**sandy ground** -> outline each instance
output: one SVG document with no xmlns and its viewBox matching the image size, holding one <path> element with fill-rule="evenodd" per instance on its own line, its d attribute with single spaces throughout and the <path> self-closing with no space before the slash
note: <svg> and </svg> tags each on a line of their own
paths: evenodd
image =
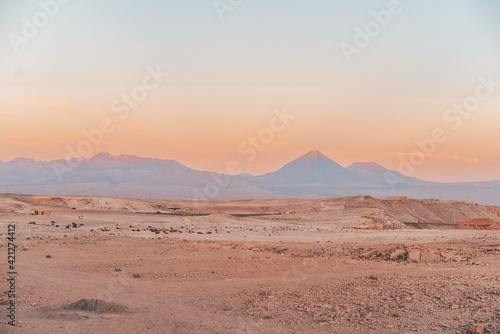
<svg viewBox="0 0 500 334">
<path fill-rule="evenodd" d="M 366 197 L 339 199 L 302 200 L 285 199 L 219 202 L 184 202 L 65 197 L 41 197 L 2 195 L 0 199 L 0 232 L 4 241 L 0 248 L 3 253 L 2 276 L 7 276 L 7 224 L 16 223 L 16 327 L 7 324 L 7 294 L 0 295 L 0 333 L 414 333 L 500 333 L 500 230 L 469 230 L 456 227 L 467 221 L 486 221 L 496 224 L 499 210 L 466 203 L 391 199 L 381 201 Z M 423 229 L 415 229 L 403 224 L 407 219 L 411 222 L 430 224 Z M 35 210 L 50 212 L 49 216 L 31 215 Z M 2 292 L 10 288 L 3 279 Z M 83 299 L 100 301 L 75 303 Z"/>
</svg>

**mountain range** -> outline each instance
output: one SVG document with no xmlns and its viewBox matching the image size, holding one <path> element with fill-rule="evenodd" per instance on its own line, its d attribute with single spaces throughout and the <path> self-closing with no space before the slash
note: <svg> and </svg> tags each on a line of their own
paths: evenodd
<svg viewBox="0 0 500 334">
<path fill-rule="evenodd" d="M 429 182 L 389 170 L 374 162 L 357 162 L 345 168 L 318 151 L 311 151 L 273 172 L 257 176 L 248 174 L 232 175 L 192 169 L 174 160 L 145 158 L 129 155 L 116 156 L 103 152 L 87 159 L 58 160 L 47 162 L 21 158 L 6 162 L 0 162 L 0 193 L 11 193 L 35 195 L 66 195 L 195 200 L 227 200 L 260 198 L 305 197 L 309 198 L 366 195 L 381 197 L 390 196 L 404 196 L 416 198 L 433 198 L 445 200 L 471 200 L 484 205 L 500 205 L 500 181 L 447 183 Z"/>
</svg>

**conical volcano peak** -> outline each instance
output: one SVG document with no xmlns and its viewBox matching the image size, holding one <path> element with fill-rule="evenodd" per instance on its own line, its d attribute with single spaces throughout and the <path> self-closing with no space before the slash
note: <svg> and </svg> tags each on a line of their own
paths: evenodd
<svg viewBox="0 0 500 334">
<path fill-rule="evenodd" d="M 329 159 L 329 158 L 320 152 L 316 150 L 313 150 L 309 152 L 302 156 L 302 158 L 325 158 Z"/>
<path fill-rule="evenodd" d="M 308 153 L 308 154 L 312 156 L 315 156 L 322 155 L 321 152 L 320 152 L 316 150 L 313 150 Z"/>
<path fill-rule="evenodd" d="M 291 184 L 295 185 L 300 184 L 317 184 L 340 185 L 351 184 L 362 180 L 354 173 L 348 170 L 337 163 L 317 150 L 313 150 L 288 163 L 277 171 L 260 176 L 258 182 L 264 182 L 267 184 Z"/>
</svg>

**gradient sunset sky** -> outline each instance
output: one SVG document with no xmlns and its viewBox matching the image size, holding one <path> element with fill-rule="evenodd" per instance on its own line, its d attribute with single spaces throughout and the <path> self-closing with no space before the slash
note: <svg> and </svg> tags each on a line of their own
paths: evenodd
<svg viewBox="0 0 500 334">
<path fill-rule="evenodd" d="M 75 147 L 85 138 L 81 131 L 97 128 L 102 118 L 110 118 L 116 126 L 90 154 L 103 151 L 176 160 L 194 169 L 223 171 L 228 160 L 236 160 L 248 173 L 259 174 L 272 171 L 310 150 L 318 150 L 344 166 L 359 161 L 375 161 L 390 169 L 398 169 L 401 158 L 407 159 L 418 147 L 414 141 L 429 138 L 434 129 L 441 128 L 448 138 L 415 169 L 413 176 L 432 181 L 475 181 L 500 179 L 500 86 L 459 124 L 442 119 L 449 109 L 474 95 L 482 77 L 500 81 L 500 1 L 494 0 L 401 0 L 398 14 L 391 14 L 391 21 L 348 61 L 341 50 L 341 43 L 354 44 L 357 27 L 363 29 L 375 19 L 372 13 L 387 9 L 391 1 L 264 0 L 220 1 L 237 4 L 220 17 L 212 0 L 121 1 L 73 0 L 59 6 L 58 10 L 38 32 L 14 49 L 11 36 L 22 36 L 23 25 L 43 10 L 39 2 L 6 0 L 0 3 L 0 160 L 6 161 L 20 156 L 48 161 L 67 157 L 67 147 Z M 170 75 L 124 118 L 120 118 L 112 109 L 113 101 L 142 83 L 148 68 L 159 67 Z M 250 161 L 237 150 L 247 139 L 268 128 L 275 111 L 285 109 L 296 117 Z"/>
</svg>

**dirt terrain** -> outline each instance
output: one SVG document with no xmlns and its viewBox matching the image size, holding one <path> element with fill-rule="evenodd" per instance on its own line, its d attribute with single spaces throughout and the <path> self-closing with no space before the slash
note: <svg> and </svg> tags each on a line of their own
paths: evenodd
<svg viewBox="0 0 500 334">
<path fill-rule="evenodd" d="M 0 333 L 414 333 L 500 333 L 500 209 L 459 201 L 417 200 L 400 197 L 376 199 L 369 196 L 317 199 L 291 199 L 197 202 L 74 197 L 53 197 L 0 195 L 0 233 L 4 241 L 0 247 L 5 259 L 1 267 L 3 277 L 7 275 L 7 224 L 16 223 L 16 327 L 7 325 L 7 294 L 0 294 Z M 2 278 L 2 291 L 7 292 L 9 287 Z"/>
</svg>

